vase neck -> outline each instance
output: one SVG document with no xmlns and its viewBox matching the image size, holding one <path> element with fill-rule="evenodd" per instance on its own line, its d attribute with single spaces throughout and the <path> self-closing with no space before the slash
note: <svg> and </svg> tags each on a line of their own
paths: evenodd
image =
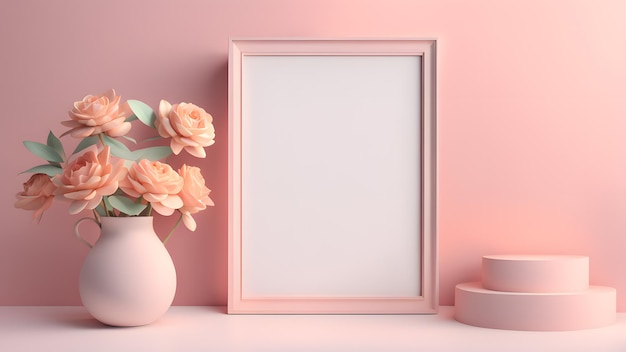
<svg viewBox="0 0 626 352">
<path fill-rule="evenodd" d="M 137 216 L 133 217 L 101 217 L 102 231 L 105 232 L 123 232 L 132 231 L 135 229 L 139 228 L 143 229 L 148 228 L 153 229 L 153 217 L 149 216 Z"/>
</svg>

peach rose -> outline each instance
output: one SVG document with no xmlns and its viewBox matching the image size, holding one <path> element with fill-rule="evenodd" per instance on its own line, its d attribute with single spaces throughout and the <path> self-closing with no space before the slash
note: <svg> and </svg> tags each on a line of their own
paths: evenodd
<svg viewBox="0 0 626 352">
<path fill-rule="evenodd" d="M 192 155 L 197 157 L 204 158 L 206 154 L 203 148 L 214 144 L 215 132 L 214 127 L 212 124 L 212 116 L 203 109 L 191 103 L 181 103 L 172 105 L 165 100 L 161 100 L 159 106 L 158 114 L 155 125 L 160 136 L 164 138 L 172 138 L 170 145 L 174 154 L 178 155 L 183 148 Z"/>
<path fill-rule="evenodd" d="M 120 183 L 120 187 L 124 192 L 133 197 L 141 197 L 150 203 L 155 211 L 162 215 L 169 216 L 177 209 L 183 206 L 183 202 L 178 194 L 181 190 L 183 186 L 183 178 L 167 164 L 156 161 L 151 161 L 144 159 L 132 165 L 126 178 Z"/>
<path fill-rule="evenodd" d="M 85 209 L 95 209 L 101 201 L 103 196 L 114 194 L 118 188 L 118 182 L 126 176 L 127 170 L 124 166 L 124 160 L 119 160 L 114 163 L 110 163 L 110 151 L 108 146 L 97 153 L 97 148 L 93 145 L 83 153 L 72 157 L 63 168 L 63 172 L 52 179 L 53 183 L 58 187 L 56 193 L 71 201 L 69 210 L 70 214 L 76 214 Z"/>
<path fill-rule="evenodd" d="M 183 187 L 179 195 L 183 202 L 183 206 L 179 209 L 183 216 L 183 221 L 186 227 L 191 231 L 195 231 L 196 227 L 196 223 L 191 215 L 203 210 L 208 206 L 214 206 L 213 202 L 209 197 L 210 190 L 205 185 L 205 181 L 198 167 L 183 165 L 178 171 L 184 181 Z"/>
<path fill-rule="evenodd" d="M 56 187 L 52 182 L 48 175 L 41 173 L 37 173 L 32 175 L 28 181 L 23 184 L 24 191 L 16 194 L 17 200 L 14 205 L 17 208 L 28 210 L 34 210 L 33 219 L 40 218 L 44 211 L 50 208 L 52 204 Z"/>
<path fill-rule="evenodd" d="M 131 128 L 131 123 L 125 121 L 132 113 L 128 104 L 119 105 L 121 97 L 115 95 L 115 91 L 112 89 L 107 92 L 98 96 L 89 95 L 83 98 L 83 100 L 75 102 L 73 109 L 69 111 L 70 120 L 62 121 L 63 125 L 72 128 L 63 135 L 69 133 L 74 137 L 79 138 L 83 138 L 101 133 L 104 133 L 112 137 L 119 137 L 127 134 Z"/>
</svg>

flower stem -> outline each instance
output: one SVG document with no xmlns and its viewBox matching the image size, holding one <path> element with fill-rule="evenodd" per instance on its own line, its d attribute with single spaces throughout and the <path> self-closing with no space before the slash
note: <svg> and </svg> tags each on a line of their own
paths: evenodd
<svg viewBox="0 0 626 352">
<path fill-rule="evenodd" d="M 167 242 L 174 232 L 175 229 L 177 228 L 181 221 L 183 216 L 182 212 L 178 212 L 180 213 L 180 215 L 176 223 L 162 242 L 164 243 L 162 244 L 166 244 Z"/>
<path fill-rule="evenodd" d="M 101 221 L 100 217 L 98 213 L 95 209 L 92 209 L 94 216 L 94 218 L 97 222 L 100 227 L 101 227 Z"/>
<path fill-rule="evenodd" d="M 104 211 L 107 217 L 108 216 L 110 215 L 108 209 L 106 205 L 106 202 L 104 200 L 104 196 L 101 201 Z"/>
</svg>

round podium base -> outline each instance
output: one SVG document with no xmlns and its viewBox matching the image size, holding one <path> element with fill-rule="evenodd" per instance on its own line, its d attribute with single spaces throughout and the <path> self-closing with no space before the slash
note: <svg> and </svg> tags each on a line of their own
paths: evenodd
<svg viewBox="0 0 626 352">
<path fill-rule="evenodd" d="M 528 293 L 495 291 L 486 289 L 478 282 L 457 284 L 455 292 L 455 320 L 470 325 L 481 327 L 499 329 L 535 331 L 560 331 L 596 328 L 612 324 L 616 319 L 616 290 L 610 287 L 596 286 L 590 286 L 585 290 L 573 292 L 557 293 Z"/>
</svg>

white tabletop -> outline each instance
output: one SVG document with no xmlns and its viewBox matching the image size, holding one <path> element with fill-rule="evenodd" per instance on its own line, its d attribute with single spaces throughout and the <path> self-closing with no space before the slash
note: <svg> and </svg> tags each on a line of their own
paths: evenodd
<svg viewBox="0 0 626 352">
<path fill-rule="evenodd" d="M 620 313 L 615 324 L 598 329 L 562 332 L 528 332 L 487 329 L 469 326 L 454 321 L 454 307 L 441 307 L 439 315 L 226 315 L 224 307 L 189 307 L 175 306 L 158 321 L 148 326 L 129 328 L 115 328 L 105 326 L 92 319 L 82 307 L 0 307 L 0 351 L 257 351 L 288 352 L 313 351 L 385 351 L 478 351 L 482 352 L 497 351 L 564 351 L 571 352 L 580 351 L 609 352 L 626 351 L 626 313 Z"/>
</svg>

